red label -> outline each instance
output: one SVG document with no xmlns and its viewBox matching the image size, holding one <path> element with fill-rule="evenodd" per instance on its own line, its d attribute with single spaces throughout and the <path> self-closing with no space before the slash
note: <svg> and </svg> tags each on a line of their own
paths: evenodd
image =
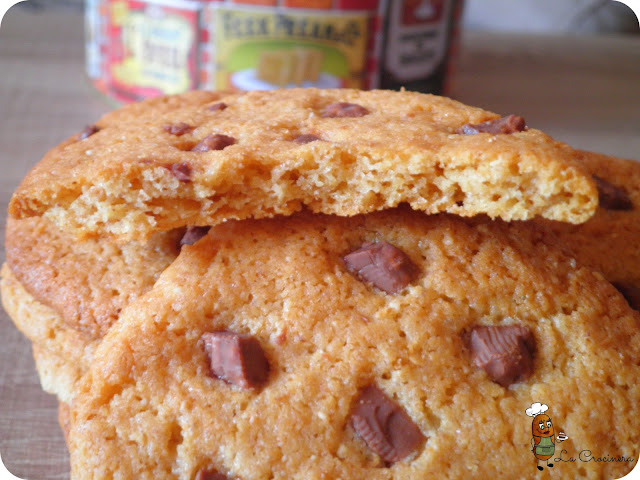
<svg viewBox="0 0 640 480">
<path fill-rule="evenodd" d="M 171 7 L 159 4 L 152 1 L 122 0 L 109 0 L 109 51 L 107 63 L 107 74 L 110 91 L 115 95 L 126 100 L 136 100 L 164 94 L 177 93 L 197 88 L 199 84 L 198 54 L 199 42 L 199 5 L 195 2 L 181 2 Z"/>
</svg>

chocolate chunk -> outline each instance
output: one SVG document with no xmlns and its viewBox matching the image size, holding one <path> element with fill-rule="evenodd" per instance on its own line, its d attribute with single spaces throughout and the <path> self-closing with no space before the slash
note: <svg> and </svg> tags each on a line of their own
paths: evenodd
<svg viewBox="0 0 640 480">
<path fill-rule="evenodd" d="M 343 102 L 340 102 L 327 105 L 324 110 L 322 116 L 328 118 L 357 117 L 361 117 L 366 115 L 371 112 L 367 109 L 359 105 L 351 103 Z"/>
<path fill-rule="evenodd" d="M 396 247 L 386 242 L 377 242 L 375 243 L 366 243 L 359 249 L 346 255 L 344 260 L 348 269 L 363 280 L 371 283 L 376 287 L 388 293 L 397 293 L 409 284 L 417 271 L 417 267 L 405 253 Z"/>
<path fill-rule="evenodd" d="M 368 447 L 387 462 L 396 462 L 406 457 L 418 449 L 426 439 L 419 429 L 406 412 L 374 385 L 370 385 L 363 390 L 356 401 L 351 418 L 351 423 L 356 433 L 364 440 Z"/>
<path fill-rule="evenodd" d="M 200 469 L 196 475 L 194 480 L 229 480 L 227 476 L 221 473 L 220 473 L 213 469 Z"/>
<path fill-rule="evenodd" d="M 640 289 L 634 285 L 628 283 L 622 282 L 612 282 L 613 286 L 620 292 L 627 301 L 631 308 L 640 312 Z"/>
<path fill-rule="evenodd" d="M 633 205 L 625 190 L 610 183 L 599 177 L 594 175 L 593 177 L 596 183 L 599 199 L 599 204 L 602 208 L 610 210 L 633 210 Z"/>
<path fill-rule="evenodd" d="M 187 183 L 191 181 L 191 175 L 192 171 L 191 167 L 188 163 L 184 162 L 180 162 L 167 166 L 171 172 L 179 181 L 183 182 L 187 182 Z"/>
<path fill-rule="evenodd" d="M 456 132 L 460 134 L 470 135 L 480 133 L 505 134 L 510 134 L 516 132 L 524 131 L 526 128 L 526 124 L 524 118 L 516 115 L 509 115 L 509 116 L 498 118 L 500 119 L 491 120 L 477 124 L 465 124 Z"/>
<path fill-rule="evenodd" d="M 311 134 L 302 134 L 293 139 L 293 142 L 299 144 L 305 144 L 321 140 L 321 138 L 315 135 Z"/>
<path fill-rule="evenodd" d="M 195 243 L 207 234 L 210 228 L 209 226 L 191 226 L 187 228 L 185 233 L 180 241 L 180 246 L 187 245 L 192 245 Z"/>
<path fill-rule="evenodd" d="M 257 388 L 261 386 L 267 381 L 269 370 L 269 365 L 260 343 L 254 337 L 223 331 L 203 333 L 204 346 L 209 358 L 211 373 L 215 376 L 229 383 L 246 389 Z"/>
<path fill-rule="evenodd" d="M 218 134 L 212 134 L 214 135 L 209 135 L 192 148 L 192 151 L 197 152 L 205 152 L 215 150 L 222 150 L 228 146 L 232 145 L 236 142 L 234 138 L 226 135 Z"/>
<path fill-rule="evenodd" d="M 220 111 L 224 110 L 229 106 L 223 102 L 218 102 L 220 103 L 216 103 L 208 107 L 207 110 L 212 111 Z"/>
<path fill-rule="evenodd" d="M 176 124 L 164 125 L 163 128 L 166 132 L 176 136 L 181 136 L 187 133 L 189 133 L 196 128 L 184 122 L 181 122 Z"/>
<path fill-rule="evenodd" d="M 96 133 L 101 129 L 95 125 L 88 125 L 80 132 L 76 135 L 76 139 L 79 140 L 83 140 L 91 136 Z"/>
<path fill-rule="evenodd" d="M 513 383 L 529 378 L 533 370 L 533 355 L 535 348 L 535 339 L 529 328 L 516 325 L 509 326 L 481 326 L 473 329 L 470 338 L 470 345 L 475 364 L 485 370 L 494 382 L 506 387 Z"/>
</svg>

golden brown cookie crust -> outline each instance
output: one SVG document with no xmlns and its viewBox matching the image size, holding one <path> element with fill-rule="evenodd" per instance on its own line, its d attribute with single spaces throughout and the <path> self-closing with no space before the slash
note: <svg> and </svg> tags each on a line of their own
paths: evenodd
<svg viewBox="0 0 640 480">
<path fill-rule="evenodd" d="M 498 118 L 496 114 L 442 97 L 409 92 L 302 89 L 227 95 L 209 92 L 193 92 L 126 107 L 97 121 L 98 132 L 81 140 L 71 139 L 56 147 L 29 173 L 12 198 L 9 212 L 16 217 L 44 215 L 80 235 L 108 234 L 122 239 L 147 238 L 151 233 L 188 225 L 213 225 L 229 219 L 254 218 L 293 213 L 305 206 L 315 212 L 348 216 L 393 207 L 405 202 L 428 213 L 449 212 L 469 217 L 479 213 L 510 220 L 544 217 L 575 223 L 586 221 L 596 209 L 596 186 L 575 161 L 575 151 L 535 129 L 509 134 L 463 135 L 456 133 L 462 125 Z M 328 105 L 343 101 L 364 107 L 368 113 L 354 118 L 327 118 Z M 212 142 L 225 149 L 204 152 L 190 151 L 204 139 L 211 135 L 230 137 L 234 144 Z M 298 136 L 318 136 L 319 141 L 297 142 Z M 170 127 L 184 124 L 195 128 L 185 131 Z M 223 101 L 225 109 L 208 108 Z"/>
<path fill-rule="evenodd" d="M 70 429 L 70 418 L 71 412 L 69 404 L 63 402 L 59 402 L 58 415 L 58 421 L 64 436 L 66 442 L 68 445 L 68 437 Z"/>
<path fill-rule="evenodd" d="M 41 217 L 35 217 L 18 220 L 11 218 L 7 220 L 5 245 L 7 263 L 17 279 L 36 300 L 58 312 L 65 323 L 70 327 L 93 339 L 101 338 L 117 319 L 120 312 L 124 307 L 151 287 L 159 275 L 177 256 L 182 231 L 178 230 L 154 235 L 144 244 L 131 242 L 119 245 L 104 239 L 80 241 L 71 234 L 58 228 L 51 222 Z"/>
<path fill-rule="evenodd" d="M 73 407 L 70 449 L 73 478 L 193 478 L 201 468 L 212 468 L 242 480 L 298 478 L 389 479 L 493 477 L 533 478 L 538 475 L 530 449 L 531 423 L 524 410 L 537 400 L 548 404 L 557 425 L 572 439 L 567 448 L 636 458 L 640 443 L 640 388 L 637 381 L 640 370 L 640 316 L 601 275 L 581 266 L 549 242 L 543 231 L 496 221 L 474 226 L 454 216 L 428 216 L 406 210 L 394 210 L 350 218 L 315 216 L 306 213 L 274 220 L 230 222 L 213 228 L 208 237 L 189 248 L 162 274 L 152 291 L 130 307 L 102 343 Z M 423 447 L 406 459 L 387 466 L 353 433 L 349 419 L 357 393 L 372 382 L 399 404 L 427 439 Z M 475 366 L 465 342 L 465 333 L 477 325 L 523 325 L 532 331 L 536 346 L 532 376 L 506 388 L 492 381 L 485 371 Z M 260 390 L 243 390 L 208 375 L 208 362 L 200 341 L 203 332 L 226 330 L 251 335 L 260 342 L 272 367 L 268 381 Z M 398 294 L 385 294 L 348 271 L 341 258 L 365 243 L 385 240 L 399 248 L 417 265 L 420 274 Z M 558 475 L 615 478 L 626 474 L 636 462 L 557 464 Z"/>
<path fill-rule="evenodd" d="M 20 220 L 9 218 L 6 229 L 6 249 L 7 261 L 0 273 L 0 290 L 3 306 L 18 329 L 33 343 L 36 366 L 43 389 L 68 403 L 74 396 L 75 385 L 88 368 L 93 353 L 100 339 L 117 319 L 121 311 L 126 305 L 151 288 L 161 271 L 169 265 L 178 254 L 182 230 L 156 234 L 145 244 L 129 243 L 118 245 L 104 239 L 80 241 L 72 235 L 62 231 L 49 221 L 39 216 Z"/>
<path fill-rule="evenodd" d="M 51 308 L 37 301 L 14 276 L 7 264 L 4 264 L 1 271 L 0 286 L 3 307 L 17 328 L 33 343 L 34 359 L 43 390 L 56 396 L 62 401 L 71 402 L 77 382 L 87 370 L 98 342 L 70 327 L 64 322 L 60 314 Z"/>
<path fill-rule="evenodd" d="M 76 359 L 62 356 L 57 352 L 50 351 L 35 344 L 32 347 L 34 360 L 37 374 L 43 391 L 56 396 L 60 402 L 72 403 L 73 399 L 79 383 L 82 377 L 86 372 L 88 368 L 88 364 L 75 363 Z"/>
</svg>

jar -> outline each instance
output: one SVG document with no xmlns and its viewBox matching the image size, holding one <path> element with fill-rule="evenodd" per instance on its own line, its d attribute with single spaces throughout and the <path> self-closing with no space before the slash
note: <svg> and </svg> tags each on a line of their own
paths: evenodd
<svg viewBox="0 0 640 480">
<path fill-rule="evenodd" d="M 96 0 L 86 0 L 87 44 L 87 70 L 97 87 L 116 100 L 124 102 L 194 89 L 254 90 L 297 87 L 406 89 L 440 94 L 444 92 L 455 47 L 462 0 Z"/>
</svg>

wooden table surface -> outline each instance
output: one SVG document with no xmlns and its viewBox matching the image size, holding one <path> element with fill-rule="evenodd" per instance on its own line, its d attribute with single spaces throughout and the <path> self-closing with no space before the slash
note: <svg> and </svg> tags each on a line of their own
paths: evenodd
<svg viewBox="0 0 640 480">
<path fill-rule="evenodd" d="M 504 114 L 516 113 L 525 117 L 528 124 L 576 147 L 640 160 L 640 38 L 552 37 L 468 33 L 463 36 L 451 97 Z M 0 235 L 3 243 L 6 206 L 12 192 L 26 173 L 49 148 L 91 123 L 112 107 L 93 88 L 84 75 L 83 18 L 74 12 L 30 12 L 13 7 L 3 21 L 0 30 Z M 13 326 L 5 313 L 0 311 L 0 452 L 2 460 L 12 473 L 22 478 L 43 480 L 68 478 L 68 459 L 63 439 L 57 424 L 57 401 L 40 390 L 31 355 L 30 345 Z M 0 259 L 4 260 L 4 248 L 0 248 Z"/>
</svg>

